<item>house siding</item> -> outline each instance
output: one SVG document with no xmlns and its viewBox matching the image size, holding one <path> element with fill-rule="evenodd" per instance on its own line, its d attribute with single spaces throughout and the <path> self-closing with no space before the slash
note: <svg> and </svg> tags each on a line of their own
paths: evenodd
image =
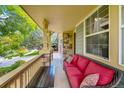
<svg viewBox="0 0 124 93">
<path fill-rule="evenodd" d="M 84 40 L 83 41 L 84 33 L 83 35 L 84 31 L 84 26 L 82 22 L 80 25 L 76 27 L 76 54 L 84 55 L 83 54 L 83 48 L 84 50 L 83 46 Z"/>
</svg>

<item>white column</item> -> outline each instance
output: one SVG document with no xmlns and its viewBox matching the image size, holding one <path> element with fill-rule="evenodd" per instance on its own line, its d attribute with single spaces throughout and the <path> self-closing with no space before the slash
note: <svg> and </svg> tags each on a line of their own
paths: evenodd
<svg viewBox="0 0 124 93">
<path fill-rule="evenodd" d="M 63 54 L 63 33 L 59 33 L 59 37 L 58 48 L 58 52 L 62 54 Z"/>
</svg>

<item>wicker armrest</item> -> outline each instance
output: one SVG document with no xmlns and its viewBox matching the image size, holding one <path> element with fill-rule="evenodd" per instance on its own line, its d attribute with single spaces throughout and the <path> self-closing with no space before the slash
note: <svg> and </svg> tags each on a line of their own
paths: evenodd
<svg viewBox="0 0 124 93">
<path fill-rule="evenodd" d="M 101 87 L 105 88 L 114 88 L 118 85 L 121 80 L 123 76 L 123 72 L 119 71 L 116 71 L 116 72 L 112 81 L 112 82 L 104 86 Z"/>
<path fill-rule="evenodd" d="M 101 88 L 101 86 L 84 86 L 86 87 L 81 87 L 84 88 Z"/>
</svg>

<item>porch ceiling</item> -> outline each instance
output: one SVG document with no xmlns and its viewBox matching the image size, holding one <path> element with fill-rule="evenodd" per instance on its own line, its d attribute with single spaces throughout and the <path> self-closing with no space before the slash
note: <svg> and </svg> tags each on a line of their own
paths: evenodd
<svg viewBox="0 0 124 93">
<path fill-rule="evenodd" d="M 52 31 L 60 32 L 64 31 L 68 31 L 74 29 L 74 28 L 76 24 L 77 23 L 81 20 L 91 11 L 98 6 L 96 5 L 24 5 L 22 6 L 25 11 L 33 18 L 38 25 L 42 27 L 42 22 L 45 17 L 48 20 L 49 24 L 49 30 Z"/>
</svg>

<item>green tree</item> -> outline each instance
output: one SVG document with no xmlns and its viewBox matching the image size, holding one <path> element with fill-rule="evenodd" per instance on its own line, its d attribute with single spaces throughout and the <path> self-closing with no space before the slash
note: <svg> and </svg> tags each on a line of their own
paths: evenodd
<svg viewBox="0 0 124 93">
<path fill-rule="evenodd" d="M 1 56 L 8 54 L 8 53 L 12 53 L 14 50 L 18 50 L 21 46 L 26 46 L 28 48 L 33 48 L 38 47 L 39 49 L 42 45 L 43 31 L 37 27 L 37 25 L 25 12 L 20 6 L 16 6 L 12 5 L 8 6 L 4 5 L 1 5 L 0 8 L 0 18 L 2 14 L 2 16 L 7 16 L 6 18 L 2 19 L 0 19 L 0 55 L 3 55 Z"/>
<path fill-rule="evenodd" d="M 30 34 L 25 40 L 23 45 L 26 45 L 27 48 L 32 49 L 41 49 L 43 45 L 43 40 L 42 42 L 43 38 L 43 34 L 42 31 L 41 31 L 37 29 L 36 31 L 30 33 Z"/>
<path fill-rule="evenodd" d="M 51 42 L 52 46 L 57 46 L 58 44 L 58 33 L 54 32 L 53 32 L 51 36 Z"/>
</svg>

